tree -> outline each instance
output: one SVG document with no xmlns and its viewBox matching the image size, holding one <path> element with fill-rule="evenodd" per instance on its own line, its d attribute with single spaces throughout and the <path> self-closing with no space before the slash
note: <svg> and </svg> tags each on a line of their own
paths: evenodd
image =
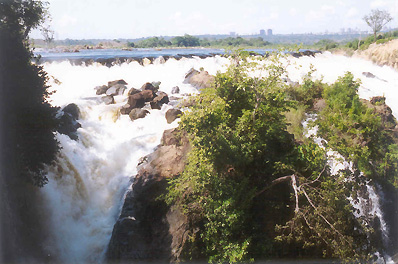
<svg viewBox="0 0 398 264">
<path fill-rule="evenodd" d="M 363 17 L 364 20 L 367 24 L 372 30 L 374 34 L 374 41 L 376 41 L 377 35 L 377 33 L 381 31 L 384 26 L 393 19 L 389 12 L 382 10 L 377 9 L 373 9 L 370 14 Z"/>
<path fill-rule="evenodd" d="M 54 137 L 53 132 L 56 128 L 57 124 L 55 117 L 57 109 L 51 106 L 47 100 L 49 95 L 47 81 L 47 74 L 42 67 L 32 63 L 33 54 L 29 47 L 28 35 L 31 30 L 40 26 L 48 16 L 46 2 L 30 0 L 15 0 L 11 1 L 0 2 L 0 36 L 1 58 L 0 65 L 1 95 L 2 133 L 2 150 L 7 158 L 6 165 L 14 172 L 9 174 L 32 182 L 36 185 L 41 186 L 46 183 L 47 179 L 43 172 L 44 164 L 52 162 L 58 149 L 58 144 Z"/>
</svg>

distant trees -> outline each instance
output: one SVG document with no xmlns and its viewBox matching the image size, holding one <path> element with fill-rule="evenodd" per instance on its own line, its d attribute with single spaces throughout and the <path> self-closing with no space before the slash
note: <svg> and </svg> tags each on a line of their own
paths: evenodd
<svg viewBox="0 0 398 264">
<path fill-rule="evenodd" d="M 389 12 L 383 10 L 375 9 L 370 11 L 372 12 L 371 13 L 363 17 L 363 19 L 372 30 L 374 34 L 374 41 L 376 41 L 377 35 L 377 33 L 381 31 L 384 26 L 393 19 Z"/>
</svg>

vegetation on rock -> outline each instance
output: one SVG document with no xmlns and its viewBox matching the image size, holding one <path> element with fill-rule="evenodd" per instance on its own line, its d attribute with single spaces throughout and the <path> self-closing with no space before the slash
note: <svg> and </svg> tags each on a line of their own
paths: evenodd
<svg viewBox="0 0 398 264">
<path fill-rule="evenodd" d="M 192 147 L 185 169 L 181 176 L 171 180 L 165 199 L 169 205 L 177 205 L 189 219 L 191 241 L 186 250 L 186 256 L 194 259 L 205 257 L 211 262 L 237 262 L 274 257 L 322 257 L 349 260 L 366 260 L 374 250 L 367 234 L 372 231 L 353 215 L 354 209 L 347 198 L 351 195 L 353 182 L 345 180 L 346 172 L 332 175 L 327 164 L 326 151 L 309 139 L 297 138 L 300 133 L 290 134 L 287 117 L 291 111 L 314 111 L 314 102 L 322 97 L 326 100 L 326 108 L 320 112 L 319 129 L 322 136 L 329 140 L 328 146 L 340 152 L 367 176 L 375 176 L 382 173 L 392 182 L 396 181 L 396 167 L 392 161 L 396 154 L 396 147 L 387 134 L 383 136 L 383 128 L 378 117 L 373 110 L 360 103 L 356 91 L 359 83 L 352 80 L 352 75 L 347 74 L 331 86 L 311 80 L 311 71 L 302 84 L 291 88 L 283 81 L 286 71 L 280 60 L 281 54 L 273 54 L 265 61 L 259 57 L 249 57 L 246 52 L 231 55 L 231 64 L 225 73 L 217 73 L 213 87 L 202 90 L 191 110 L 182 116 L 180 125 L 190 136 Z M 302 119 L 304 114 L 295 114 Z"/>
</svg>

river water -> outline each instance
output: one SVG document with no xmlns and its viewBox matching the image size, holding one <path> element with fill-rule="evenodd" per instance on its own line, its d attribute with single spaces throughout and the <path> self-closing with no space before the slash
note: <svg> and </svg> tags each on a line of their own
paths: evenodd
<svg viewBox="0 0 398 264">
<path fill-rule="evenodd" d="M 151 110 L 146 118 L 131 121 L 127 115 L 118 115 L 118 109 L 127 102 L 127 93 L 115 97 L 115 105 L 105 105 L 95 93 L 94 87 L 118 79 L 123 79 L 128 83 L 127 87 L 139 88 L 146 82 L 161 81 L 160 90 L 170 94 L 173 86 L 179 86 L 181 92 L 175 96 L 198 93 L 191 85 L 182 83 L 185 75 L 193 66 L 196 70 L 202 67 L 211 74 L 225 70 L 228 59 L 218 56 L 201 58 L 191 52 L 192 58 L 168 59 L 165 63 L 155 60 L 151 65 L 143 66 L 136 61 L 118 64 L 108 67 L 98 63 L 76 65 L 67 60 L 71 54 L 57 54 L 63 58 L 43 63 L 44 70 L 48 72 L 52 89 L 56 91 L 50 98 L 52 105 L 63 107 L 70 103 L 77 104 L 81 112 L 79 122 L 82 126 L 78 131 L 79 140 L 75 141 L 64 135 L 56 134 L 62 148 L 56 164 L 48 168 L 49 183 L 41 189 L 44 199 L 49 221 L 50 236 L 45 242 L 50 253 L 63 263 L 98 263 L 103 260 L 105 251 L 110 239 L 113 227 L 122 207 L 124 194 L 130 186 L 131 177 L 136 174 L 136 167 L 140 158 L 152 152 L 160 142 L 163 130 L 178 126 L 178 119 L 171 124 L 167 124 L 164 114 L 172 106 L 164 104 L 161 110 Z M 398 72 L 386 67 L 380 67 L 363 60 L 332 55 L 327 53 L 312 57 L 290 58 L 289 75 L 293 81 L 298 81 L 309 71 L 311 63 L 317 70 L 314 77 L 323 78 L 325 82 L 333 82 L 347 71 L 351 71 L 355 77 L 363 80 L 358 94 L 364 98 L 385 94 L 387 104 L 392 108 L 395 118 L 398 116 Z M 109 56 L 103 51 L 93 51 L 92 56 Z M 366 78 L 361 72 L 372 72 L 376 78 Z M 153 56 L 152 52 L 141 56 Z M 209 54 L 213 52 L 206 51 L 202 54 Z"/>
</svg>

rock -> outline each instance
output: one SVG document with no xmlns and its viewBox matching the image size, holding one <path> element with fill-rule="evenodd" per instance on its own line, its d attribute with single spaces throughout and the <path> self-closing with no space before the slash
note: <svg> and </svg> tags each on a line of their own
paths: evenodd
<svg viewBox="0 0 398 264">
<path fill-rule="evenodd" d="M 160 81 L 155 81 L 151 83 L 155 89 L 159 89 L 159 87 L 161 83 Z"/>
<path fill-rule="evenodd" d="M 206 71 L 202 71 L 200 72 L 192 68 L 186 75 L 185 78 L 184 83 L 188 83 L 198 89 L 201 89 L 209 87 L 214 83 L 215 77 L 211 75 Z"/>
<path fill-rule="evenodd" d="M 76 120 L 79 119 L 80 115 L 80 110 L 78 106 L 76 104 L 72 103 L 64 107 L 62 110 L 64 113 L 68 113 L 73 118 Z"/>
<path fill-rule="evenodd" d="M 137 89 L 132 87 L 128 92 L 128 96 L 141 92 L 141 91 Z"/>
<path fill-rule="evenodd" d="M 369 72 L 362 72 L 362 76 L 363 75 L 368 78 L 374 78 L 377 77 L 373 74 Z"/>
<path fill-rule="evenodd" d="M 151 60 L 147 58 L 144 58 L 142 61 L 142 65 L 145 66 L 147 66 L 151 64 Z"/>
<path fill-rule="evenodd" d="M 125 85 L 121 84 L 115 84 L 106 91 L 106 95 L 116 96 L 117 95 L 122 95 L 127 88 Z"/>
<path fill-rule="evenodd" d="M 148 102 L 152 100 L 155 96 L 155 94 L 150 90 L 145 90 L 140 92 L 129 96 L 128 99 L 128 103 L 132 109 L 135 108 L 142 108 L 145 104 L 145 102 Z"/>
<path fill-rule="evenodd" d="M 150 103 L 152 109 L 158 109 L 160 110 L 163 104 L 167 104 L 169 101 L 168 95 L 167 94 L 163 92 L 159 92 L 158 94 Z"/>
<path fill-rule="evenodd" d="M 156 58 L 153 63 L 156 64 L 164 64 L 166 62 L 163 56 L 159 56 L 161 57 Z"/>
<path fill-rule="evenodd" d="M 176 86 L 172 88 L 171 93 L 174 94 L 180 93 L 180 88 L 177 86 Z"/>
<path fill-rule="evenodd" d="M 144 109 L 134 108 L 136 109 L 132 109 L 129 114 L 130 119 L 133 121 L 140 118 L 143 118 L 150 112 Z"/>
<path fill-rule="evenodd" d="M 71 139 L 76 140 L 78 139 L 77 129 L 81 127 L 81 124 L 76 120 L 78 119 L 80 115 L 80 111 L 77 105 L 73 103 L 68 105 L 62 109 L 62 114 L 59 118 L 59 123 L 57 131 L 62 134 L 64 134 L 70 137 Z"/>
<path fill-rule="evenodd" d="M 96 86 L 94 89 L 96 90 L 96 94 L 99 95 L 106 93 L 107 89 L 108 91 L 108 86 L 104 85 L 100 86 Z"/>
<path fill-rule="evenodd" d="M 168 124 L 172 123 L 175 120 L 182 115 L 183 112 L 181 110 L 177 109 L 170 109 L 166 112 L 165 116 Z"/>
<path fill-rule="evenodd" d="M 146 90 L 150 90 L 154 92 L 155 93 L 157 92 L 159 87 L 156 87 L 151 83 L 148 82 L 144 84 L 141 88 L 142 91 Z"/>
<path fill-rule="evenodd" d="M 105 96 L 104 96 L 101 98 L 102 100 L 106 105 L 113 104 L 115 103 L 114 98 L 112 95 L 107 95 Z"/>
<path fill-rule="evenodd" d="M 167 179 L 181 174 L 185 166 L 186 156 L 190 149 L 190 146 L 184 133 L 179 133 L 176 129 L 164 131 L 167 138 L 168 145 L 159 146 L 155 152 L 147 156 L 147 162 L 144 161 L 134 179 L 131 190 L 127 193 L 120 216 L 114 227 L 107 251 L 106 256 L 108 262 L 112 263 L 151 262 L 177 262 L 181 261 L 181 256 L 191 233 L 188 220 L 177 207 L 173 206 L 169 207 L 162 199 L 158 199 L 159 196 L 167 192 Z"/>
<path fill-rule="evenodd" d="M 376 97 L 372 97 L 370 100 L 371 104 L 376 105 L 377 103 L 381 104 L 385 104 L 385 101 L 387 99 L 383 96 L 374 96 Z"/>
<path fill-rule="evenodd" d="M 120 110 L 120 113 L 124 115 L 128 115 L 131 111 L 132 109 L 130 105 L 129 104 L 125 104 L 125 106 L 124 104 Z"/>
<path fill-rule="evenodd" d="M 109 88 L 117 84 L 126 85 L 128 84 L 122 79 L 118 80 L 108 82 L 108 88 Z"/>
</svg>

